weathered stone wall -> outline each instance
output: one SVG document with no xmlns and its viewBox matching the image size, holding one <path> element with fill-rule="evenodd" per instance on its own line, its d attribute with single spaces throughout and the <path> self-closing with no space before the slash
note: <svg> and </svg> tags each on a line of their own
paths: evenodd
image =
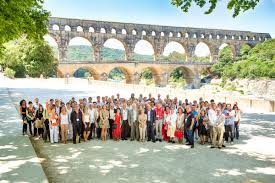
<svg viewBox="0 0 275 183">
<path fill-rule="evenodd" d="M 239 91 L 243 91 L 244 95 L 253 95 L 254 97 L 266 99 L 271 99 L 275 100 L 275 80 L 267 80 L 269 79 L 263 80 L 259 80 L 241 79 L 237 79 L 233 81 L 227 81 L 224 88 L 232 88 L 233 85 L 235 89 L 233 90 Z M 210 82 L 213 84 L 221 84 L 221 80 L 219 79 L 214 79 Z"/>
</svg>

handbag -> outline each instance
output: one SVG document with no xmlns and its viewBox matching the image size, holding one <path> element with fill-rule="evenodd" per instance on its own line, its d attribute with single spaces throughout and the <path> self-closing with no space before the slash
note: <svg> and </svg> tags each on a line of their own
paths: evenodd
<svg viewBox="0 0 275 183">
<path fill-rule="evenodd" d="M 175 137 L 179 138 L 183 138 L 183 132 L 179 130 L 176 130 L 174 136 L 175 134 Z"/>
<path fill-rule="evenodd" d="M 43 122 L 41 118 L 41 120 L 37 119 L 35 122 L 35 127 L 38 128 L 43 128 Z"/>
<path fill-rule="evenodd" d="M 112 124 L 112 129 L 116 129 L 117 128 L 117 124 Z"/>
</svg>

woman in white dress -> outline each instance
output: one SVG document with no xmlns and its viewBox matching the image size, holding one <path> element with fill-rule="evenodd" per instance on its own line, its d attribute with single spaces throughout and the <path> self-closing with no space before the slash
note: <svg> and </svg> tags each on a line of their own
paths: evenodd
<svg viewBox="0 0 275 183">
<path fill-rule="evenodd" d="M 66 106 L 62 107 L 60 115 L 60 119 L 61 131 L 61 142 L 65 144 L 67 144 L 68 134 L 69 119 L 66 108 L 64 107 Z"/>
<path fill-rule="evenodd" d="M 68 140 L 72 140 L 73 138 L 73 130 L 70 115 L 71 117 L 72 109 L 70 102 L 67 102 L 66 105 L 66 107 L 68 118 L 69 123 L 68 128 Z"/>
</svg>

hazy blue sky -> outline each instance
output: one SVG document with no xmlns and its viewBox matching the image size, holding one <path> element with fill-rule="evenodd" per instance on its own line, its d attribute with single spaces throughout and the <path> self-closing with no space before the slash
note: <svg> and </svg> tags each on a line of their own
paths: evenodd
<svg viewBox="0 0 275 183">
<path fill-rule="evenodd" d="M 246 30 L 258 32 L 265 32 L 269 33 L 275 38 L 275 0 L 260 0 L 260 4 L 255 9 L 242 14 L 236 18 L 232 18 L 231 12 L 226 9 L 226 4 L 227 0 L 220 1 L 214 13 L 210 15 L 205 15 L 202 9 L 193 6 L 189 13 L 183 13 L 178 9 L 170 4 L 170 0 L 46 0 L 45 5 L 46 9 L 51 11 L 52 16 L 78 18 L 99 20 L 114 21 L 138 23 L 155 24 L 178 26 L 186 26 L 208 28 L 235 29 L 236 30 Z"/>
</svg>

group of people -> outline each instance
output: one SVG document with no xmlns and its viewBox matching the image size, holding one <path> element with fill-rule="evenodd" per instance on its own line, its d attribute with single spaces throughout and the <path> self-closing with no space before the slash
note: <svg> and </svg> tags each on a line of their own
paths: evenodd
<svg viewBox="0 0 275 183">
<path fill-rule="evenodd" d="M 239 139 L 239 128 L 241 117 L 241 111 L 236 103 L 232 104 L 220 103 L 216 104 L 214 100 L 209 101 L 205 101 L 201 98 L 197 101 L 190 102 L 186 98 L 184 102 L 176 98 L 172 99 L 167 95 L 163 100 L 159 94 L 156 99 L 151 96 L 145 97 L 141 94 L 137 98 L 133 93 L 129 99 L 122 98 L 118 95 L 109 97 L 107 96 L 101 97 L 98 95 L 94 101 L 92 97 L 79 99 L 77 102 L 73 96 L 70 101 L 65 102 L 59 99 L 49 99 L 44 106 L 40 103 L 38 98 L 35 98 L 33 102 L 24 100 L 20 101 L 20 112 L 23 122 L 23 135 L 28 135 L 27 131 L 29 130 L 29 135 L 43 139 L 52 143 L 57 143 L 60 141 L 65 144 L 71 139 L 74 144 L 93 139 L 98 139 L 104 141 L 108 139 L 112 139 L 116 141 L 123 140 L 137 140 L 141 142 L 150 141 L 154 142 L 159 141 L 166 141 L 170 143 L 178 143 L 183 144 L 185 138 L 185 144 L 190 145 L 193 149 L 195 140 L 199 140 L 200 144 L 210 143 L 212 148 L 220 148 L 225 147 L 225 143 L 233 143 L 234 139 Z"/>
</svg>

